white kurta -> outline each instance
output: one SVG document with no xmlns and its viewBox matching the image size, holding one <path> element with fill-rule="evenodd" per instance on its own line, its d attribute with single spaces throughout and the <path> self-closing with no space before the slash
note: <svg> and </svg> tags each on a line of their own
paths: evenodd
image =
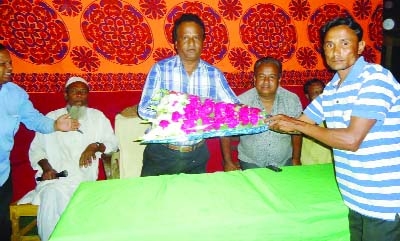
<svg viewBox="0 0 400 241">
<path fill-rule="evenodd" d="M 106 147 L 106 153 L 117 150 L 118 144 L 110 122 L 102 112 L 92 108 L 88 108 L 85 117 L 79 120 L 81 125 L 79 129 L 83 132 L 83 134 L 77 131 L 65 132 L 60 131 L 45 135 L 37 132 L 30 146 L 29 155 L 30 161 L 33 169 L 38 171 L 34 177 L 40 177 L 42 174 L 42 170 L 38 163 L 41 159 L 46 158 L 54 169 L 58 172 L 68 170 L 68 177 L 63 177 L 53 180 L 38 182 L 36 188 L 28 193 L 18 202 L 19 204 L 28 203 L 40 205 L 38 213 L 38 230 L 42 241 L 46 241 L 49 237 L 72 195 L 80 183 L 86 181 L 95 181 L 98 176 L 98 160 L 101 154 L 100 152 L 96 153 L 97 159 L 93 161 L 92 165 L 86 168 L 79 168 L 79 160 L 82 153 L 89 144 L 97 142 L 103 143 Z M 67 112 L 66 108 L 62 108 L 48 113 L 47 116 L 51 118 L 56 119 Z"/>
</svg>

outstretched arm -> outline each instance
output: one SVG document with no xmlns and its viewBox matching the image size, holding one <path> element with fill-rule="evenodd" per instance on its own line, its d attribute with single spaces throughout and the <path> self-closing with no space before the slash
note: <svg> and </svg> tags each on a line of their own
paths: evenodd
<svg viewBox="0 0 400 241">
<path fill-rule="evenodd" d="M 269 124 L 269 129 L 280 132 L 300 132 L 320 141 L 331 147 L 344 150 L 354 151 L 358 150 L 359 147 L 367 134 L 376 122 L 376 119 L 369 119 L 352 116 L 350 120 L 350 125 L 346 128 L 324 128 L 309 122 L 311 120 L 303 115 L 298 119 L 293 118 L 283 115 L 277 115 L 266 119 Z"/>
<path fill-rule="evenodd" d="M 80 125 L 81 124 L 77 121 L 79 120 L 72 119 L 68 114 L 66 114 L 59 116 L 55 122 L 54 120 L 54 130 L 57 131 L 75 131 L 79 129 Z"/>
</svg>

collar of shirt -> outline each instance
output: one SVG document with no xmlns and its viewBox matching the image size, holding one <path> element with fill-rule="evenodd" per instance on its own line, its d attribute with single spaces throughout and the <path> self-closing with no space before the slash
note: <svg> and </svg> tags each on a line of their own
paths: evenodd
<svg viewBox="0 0 400 241">
<path fill-rule="evenodd" d="M 360 56 L 356 61 L 353 66 L 352 66 L 350 71 L 346 77 L 342 85 L 347 84 L 353 82 L 357 82 L 359 81 L 359 77 L 358 77 L 363 70 L 367 62 L 365 61 L 363 56 Z M 339 84 L 340 80 L 338 73 L 335 73 L 335 74 L 332 81 L 331 82 L 332 87 L 337 88 L 338 84 Z"/>
</svg>

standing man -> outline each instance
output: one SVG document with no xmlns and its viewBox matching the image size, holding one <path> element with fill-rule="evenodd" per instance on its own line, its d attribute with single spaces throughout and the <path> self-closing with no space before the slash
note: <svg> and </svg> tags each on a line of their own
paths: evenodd
<svg viewBox="0 0 400 241">
<path fill-rule="evenodd" d="M 285 133 L 279 133 L 271 131 L 266 131 L 261 133 L 249 135 L 241 135 L 238 147 L 238 155 L 240 167 L 232 160 L 231 149 L 231 141 L 229 137 L 222 138 L 221 145 L 224 162 L 224 171 L 236 170 L 240 168 L 243 170 L 253 168 L 265 167 L 269 165 L 277 166 L 296 165 L 300 165 L 301 135 L 292 135 Z M 282 74 L 282 65 L 279 60 L 269 57 L 266 57 L 258 59 L 254 65 L 254 75 L 253 79 L 255 87 L 247 91 L 239 96 L 241 103 L 262 109 L 271 115 L 284 114 L 294 117 L 300 117 L 302 110 L 301 103 L 297 95 L 281 87 L 280 82 Z"/>
<path fill-rule="evenodd" d="M 66 83 L 64 96 L 67 103 L 66 107 L 47 113 L 47 117 L 54 118 L 67 113 L 77 118 L 81 125 L 78 131 L 72 132 L 59 132 L 46 135 L 37 132 L 31 144 L 29 152 L 29 156 L 33 170 L 37 170 L 36 177 L 41 177 L 42 181 L 38 182 L 36 188 L 24 196 L 18 204 L 31 203 L 39 206 L 38 214 L 37 218 L 38 222 L 38 231 L 41 241 L 47 241 L 55 226 L 59 218 L 63 212 L 76 188 L 84 181 L 95 181 L 98 176 L 98 165 L 99 159 L 102 153 L 108 153 L 117 150 L 117 140 L 115 136 L 110 122 L 104 114 L 99 110 L 87 107 L 88 101 L 89 88 L 87 83 L 83 78 L 77 77 L 71 77 Z M 56 174 L 64 170 L 68 171 L 68 176 L 58 178 Z"/>
<path fill-rule="evenodd" d="M 0 121 L 1 125 L 0 132 L 0 240 L 5 241 L 10 240 L 11 234 L 11 225 L 10 220 L 9 207 L 12 197 L 12 186 L 10 160 L 10 153 L 13 147 L 14 141 L 14 137 L 18 129 L 21 121 L 28 129 L 44 133 L 50 133 L 56 131 L 62 131 L 77 130 L 79 127 L 79 122 L 70 118 L 67 114 L 58 117 L 56 121 L 55 120 L 44 116 L 34 108 L 27 94 L 22 88 L 11 82 L 12 64 L 11 57 L 4 45 L 0 44 Z"/>
<path fill-rule="evenodd" d="M 301 164 L 304 165 L 321 164 L 328 163 L 332 163 L 332 149 L 328 146 L 308 136 L 304 135 L 302 140 L 301 159 Z M 314 78 L 309 80 L 305 83 L 303 87 L 304 93 L 309 102 L 313 101 L 317 97 L 324 91 L 325 85 L 320 79 Z M 325 122 L 323 122 L 319 125 L 322 127 L 326 127 Z"/>
<path fill-rule="evenodd" d="M 177 55 L 163 60 L 155 64 L 148 74 L 139 105 L 138 111 L 141 118 L 145 119 L 154 118 L 156 114 L 150 107 L 152 95 L 160 89 L 166 89 L 200 96 L 201 97 L 211 98 L 217 101 L 223 101 L 233 103 L 239 103 L 237 98 L 229 86 L 222 72 L 200 58 L 205 38 L 205 27 L 203 22 L 197 15 L 191 14 L 183 14 L 180 18 L 175 21 L 173 29 L 173 40 Z M 149 176 L 166 174 L 189 173 L 204 173 L 206 170 L 206 165 L 209 158 L 209 152 L 204 140 L 200 139 L 198 140 L 165 144 L 148 144 L 144 150 L 143 159 L 143 165 L 141 176 Z"/>
<path fill-rule="evenodd" d="M 351 241 L 375 241 L 379 240 L 392 241 L 400 241 L 400 85 L 389 71 L 377 64 L 367 63 L 361 55 L 365 47 L 365 43 L 362 39 L 363 32 L 361 26 L 350 17 L 334 19 L 326 24 L 321 30 L 324 54 L 327 65 L 336 72 L 333 78 L 326 86 L 323 93 L 310 104 L 299 119 L 290 118 L 282 115 L 275 116 L 269 119 L 271 129 L 282 131 L 299 131 L 333 147 L 336 177 L 344 202 L 349 208 L 349 220 Z M 328 128 L 323 128 L 316 125 L 325 120 Z"/>
</svg>

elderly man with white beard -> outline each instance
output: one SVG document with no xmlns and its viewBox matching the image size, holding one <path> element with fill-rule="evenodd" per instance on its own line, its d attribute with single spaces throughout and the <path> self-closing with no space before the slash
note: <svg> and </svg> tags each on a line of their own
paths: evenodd
<svg viewBox="0 0 400 241">
<path fill-rule="evenodd" d="M 38 181 L 36 188 L 23 197 L 18 204 L 27 203 L 31 203 L 39 206 L 38 217 L 38 231 L 42 241 L 48 240 L 61 214 L 64 210 L 74 192 L 81 182 L 88 181 L 95 181 L 98 176 L 98 162 L 102 153 L 108 153 L 117 149 L 117 140 L 115 136 L 110 122 L 104 114 L 99 110 L 87 107 L 89 89 L 88 84 L 83 78 L 77 77 L 71 77 L 66 83 L 64 96 L 67 103 L 66 107 L 48 113 L 47 116 L 51 118 L 56 118 L 64 114 L 69 113 L 71 117 L 78 119 L 80 123 L 79 130 L 71 132 L 58 132 L 46 135 L 37 133 L 30 146 L 29 155 L 30 161 L 33 169 L 37 170 L 36 177 Z M 56 174 L 64 170 L 68 173 L 68 177 L 60 177 Z"/>
</svg>

